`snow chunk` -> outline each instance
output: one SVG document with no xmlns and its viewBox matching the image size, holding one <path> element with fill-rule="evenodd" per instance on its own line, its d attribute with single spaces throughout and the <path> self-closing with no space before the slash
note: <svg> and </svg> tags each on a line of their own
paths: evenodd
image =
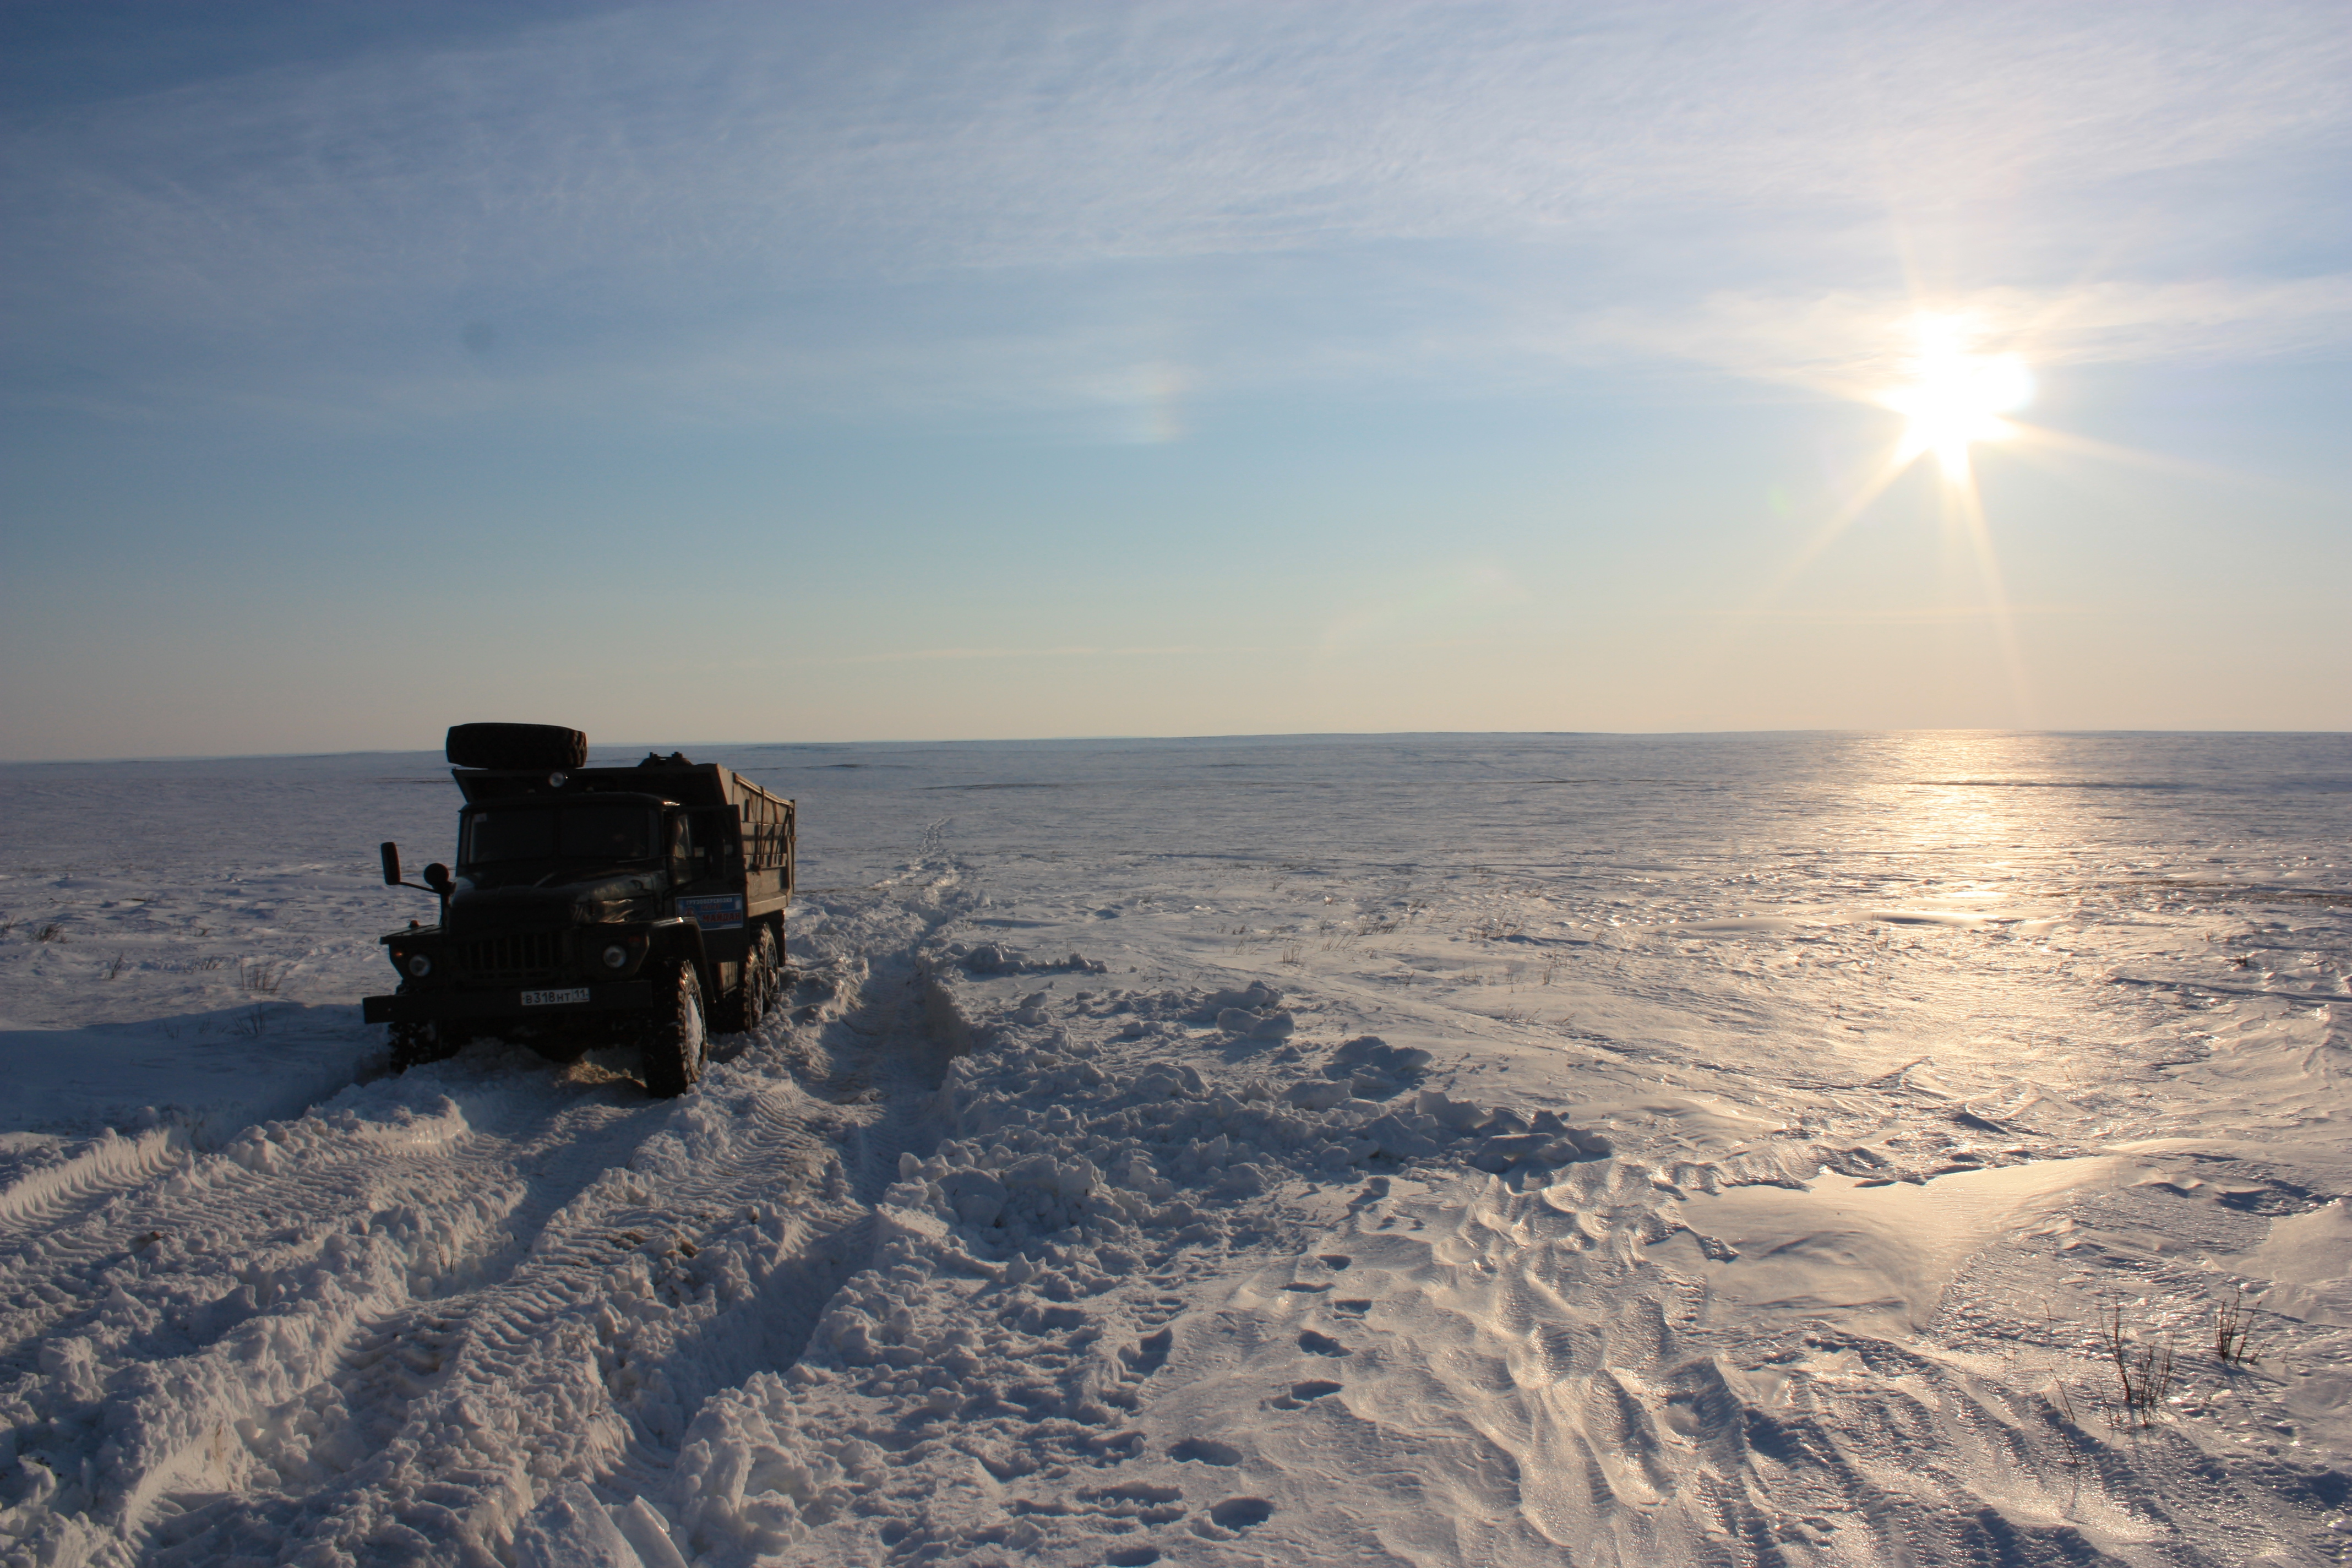
<svg viewBox="0 0 2352 1568">
<path fill-rule="evenodd" d="M 1066 1163 L 1045 1152 L 1025 1158 L 1004 1173 L 1004 1184 L 1037 1187 L 1066 1196 L 1082 1196 L 1100 1181 L 1098 1171 L 1082 1155 Z"/>
<path fill-rule="evenodd" d="M 1270 1012 L 1279 1005 L 1284 994 L 1262 981 L 1255 981 L 1244 989 L 1222 991 L 1202 998 L 1188 1016 L 1190 1021 L 1197 1023 L 1215 1022 L 1224 1011 L 1235 1010 L 1253 1015 L 1262 1015 Z"/>
<path fill-rule="evenodd" d="M 1320 1080 L 1308 1079 L 1295 1083 L 1283 1097 L 1290 1104 L 1307 1110 L 1327 1110 L 1350 1098 L 1352 1090 L 1349 1084 L 1326 1079 Z"/>
<path fill-rule="evenodd" d="M 1294 1016 L 1286 1011 L 1277 1011 L 1264 1015 L 1238 1008 L 1228 1007 L 1220 1011 L 1215 1019 L 1217 1026 L 1236 1037 L 1264 1039 L 1280 1038 L 1292 1033 L 1295 1027 Z"/>
<path fill-rule="evenodd" d="M 740 1387 L 710 1397 L 689 1427 L 677 1467 L 682 1519 L 689 1542 L 700 1552 L 729 1547 L 754 1554 L 778 1552 L 804 1535 L 803 1510 L 843 1485 L 845 1467 L 831 1455 L 821 1452 L 802 1431 L 791 1391 L 773 1373 L 760 1372 Z"/>
<path fill-rule="evenodd" d="M 523 1520 L 515 1531 L 513 1545 L 517 1568 L 644 1568 L 643 1560 L 583 1481 L 573 1479 L 563 1482 Z"/>
<path fill-rule="evenodd" d="M 1107 962 L 1089 960 L 1075 950 L 1060 962 L 1030 961 L 1016 950 L 993 942 L 980 944 L 961 954 L 961 962 L 967 970 L 976 975 L 1015 974 L 1032 973 L 1066 972 L 1088 974 L 1107 974 L 1110 969 Z"/>
<path fill-rule="evenodd" d="M 1188 1064 L 1159 1063 L 1148 1068 L 1134 1080 L 1132 1089 L 1136 1095 L 1149 1101 L 1162 1101 L 1184 1098 L 1205 1099 L 1208 1092 L 1205 1083 L 1196 1069 Z"/>
<path fill-rule="evenodd" d="M 1610 1158 L 1614 1152 L 1612 1142 L 1606 1136 L 1591 1130 L 1570 1127 L 1565 1130 L 1558 1140 L 1543 1151 L 1542 1157 L 1554 1163 L 1565 1163 L 1576 1160 Z"/>
<path fill-rule="evenodd" d="M 1351 1084 L 1356 1097 L 1368 1100 L 1387 1100 L 1418 1080 L 1433 1058 L 1429 1052 L 1418 1048 L 1391 1047 L 1377 1037 L 1364 1036 L 1346 1042 L 1334 1054 L 1324 1070 L 1328 1078 Z"/>
<path fill-rule="evenodd" d="M 1467 1132 L 1489 1121 L 1489 1114 L 1473 1102 L 1451 1100 L 1444 1092 L 1433 1089 L 1421 1092 L 1416 1098 L 1413 1110 L 1420 1114 L 1432 1117 L 1456 1133 Z"/>
<path fill-rule="evenodd" d="M 642 1568 L 688 1568 L 688 1563 L 672 1534 L 668 1523 L 642 1498 L 636 1498 L 614 1515 L 615 1524 L 635 1551 Z"/>
<path fill-rule="evenodd" d="M 950 1172 L 939 1184 L 944 1200 L 959 1223 L 969 1226 L 984 1227 L 994 1224 L 1004 1209 L 1008 1194 L 1003 1182 L 989 1172 L 974 1168 Z"/>
<path fill-rule="evenodd" d="M 1424 1158 L 1438 1152 L 1443 1128 L 1433 1118 L 1409 1112 L 1383 1115 L 1362 1129 L 1362 1137 L 1377 1145 L 1377 1152 L 1401 1160 Z"/>
</svg>

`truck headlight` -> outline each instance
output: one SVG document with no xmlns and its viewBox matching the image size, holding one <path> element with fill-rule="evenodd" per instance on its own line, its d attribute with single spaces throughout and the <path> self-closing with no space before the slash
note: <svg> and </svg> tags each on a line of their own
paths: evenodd
<svg viewBox="0 0 2352 1568">
<path fill-rule="evenodd" d="M 624 944 L 614 943 L 606 947 L 602 953 L 602 961 L 606 967 L 617 971 L 626 966 L 630 956 L 628 949 Z"/>
<path fill-rule="evenodd" d="M 432 959 L 426 954 L 419 952 L 411 954 L 404 960 L 404 966 L 409 974 L 420 979 L 429 975 L 433 969 Z"/>
</svg>

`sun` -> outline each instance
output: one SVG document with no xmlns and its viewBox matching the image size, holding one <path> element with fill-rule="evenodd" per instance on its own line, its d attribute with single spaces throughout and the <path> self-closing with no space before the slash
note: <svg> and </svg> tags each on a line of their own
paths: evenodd
<svg viewBox="0 0 2352 1568">
<path fill-rule="evenodd" d="M 1879 402 L 1906 416 L 1906 426 L 1896 457 L 1903 465 L 1927 452 L 1935 454 L 1948 480 L 1959 484 L 1969 477 L 1969 448 L 1976 442 L 2006 438 L 2016 432 L 2000 416 L 2023 406 L 2033 394 L 2032 377 L 2021 359 L 2012 353 L 1971 353 L 1968 324 L 1953 318 L 1926 318 L 1917 324 L 1919 351 L 1906 365 L 1910 380 L 1880 395 Z"/>
</svg>

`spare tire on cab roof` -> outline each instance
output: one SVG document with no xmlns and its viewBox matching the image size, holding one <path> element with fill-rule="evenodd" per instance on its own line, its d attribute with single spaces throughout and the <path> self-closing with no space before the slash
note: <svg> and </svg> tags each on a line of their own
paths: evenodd
<svg viewBox="0 0 2352 1568">
<path fill-rule="evenodd" d="M 445 754 L 453 766 L 495 770 L 577 769 L 585 763 L 586 738 L 582 731 L 555 725 L 482 722 L 454 725 L 447 731 Z"/>
</svg>

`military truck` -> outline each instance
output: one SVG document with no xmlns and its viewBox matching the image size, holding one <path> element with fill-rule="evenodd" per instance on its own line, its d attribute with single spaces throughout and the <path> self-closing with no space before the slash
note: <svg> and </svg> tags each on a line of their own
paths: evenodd
<svg viewBox="0 0 2352 1568">
<path fill-rule="evenodd" d="M 633 766 L 587 767 L 584 734 L 552 725 L 467 723 L 449 729 L 446 752 L 462 795 L 456 868 L 428 864 L 420 889 L 439 898 L 440 916 L 381 938 L 400 980 L 394 994 L 364 998 L 365 1020 L 390 1025 L 393 1070 L 447 1058 L 476 1036 L 497 1036 L 569 1061 L 598 1043 L 635 1043 L 649 1093 L 663 1099 L 687 1092 L 703 1073 L 709 1034 L 756 1028 L 783 991 L 784 913 L 794 886 L 795 805 L 723 767 L 652 753 Z M 397 845 L 380 846 L 385 883 L 404 887 Z"/>
</svg>

